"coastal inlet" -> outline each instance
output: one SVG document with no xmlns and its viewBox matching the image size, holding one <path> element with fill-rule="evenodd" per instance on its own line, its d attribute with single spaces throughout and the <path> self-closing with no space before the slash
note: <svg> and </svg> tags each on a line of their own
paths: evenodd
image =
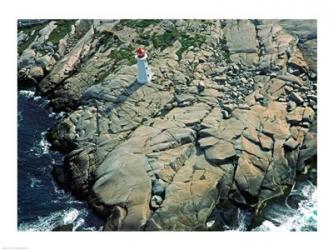
<svg viewBox="0 0 333 250">
<path fill-rule="evenodd" d="M 76 231 L 96 231 L 101 229 L 102 221 L 91 213 L 85 202 L 77 200 L 69 193 L 59 188 L 52 177 L 51 173 L 54 166 L 62 166 L 63 156 L 61 153 L 49 150 L 50 145 L 46 138 L 46 131 L 63 115 L 53 113 L 48 106 L 48 101 L 44 98 L 34 95 L 34 89 L 28 90 L 20 90 L 18 93 L 18 226 L 18 230 L 23 231 L 50 231 L 67 225 L 67 230 Z"/>
</svg>

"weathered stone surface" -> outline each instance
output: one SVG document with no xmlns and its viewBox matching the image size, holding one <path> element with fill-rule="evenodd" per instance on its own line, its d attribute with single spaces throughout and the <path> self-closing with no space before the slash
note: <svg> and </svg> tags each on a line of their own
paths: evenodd
<svg viewBox="0 0 333 250">
<path fill-rule="evenodd" d="M 291 111 L 295 109 L 296 107 L 297 106 L 295 102 L 291 101 L 289 101 L 287 105 L 288 111 Z"/>
<path fill-rule="evenodd" d="M 309 66 L 309 68 L 315 72 L 317 72 L 317 39 L 312 39 L 304 42 L 304 44 L 302 50 L 304 58 L 307 62 Z"/>
<path fill-rule="evenodd" d="M 263 149 L 267 150 L 271 150 L 273 147 L 273 143 L 274 145 L 272 138 L 263 134 L 260 134 L 258 135 L 260 143 Z"/>
<path fill-rule="evenodd" d="M 302 149 L 300 149 L 299 156 L 297 164 L 297 170 L 300 171 L 304 171 L 305 163 L 308 160 L 313 158 L 317 153 L 317 134 L 312 132 L 308 133 L 307 133 L 304 139 L 303 146 L 302 144 Z"/>
<path fill-rule="evenodd" d="M 298 49 L 296 49 L 292 56 L 290 58 L 288 62 L 289 66 L 295 67 L 296 68 L 300 70 L 301 72 L 308 73 L 309 69 L 309 67 L 303 57 L 302 52 Z"/>
<path fill-rule="evenodd" d="M 219 141 L 220 140 L 214 137 L 205 137 L 207 138 L 203 138 L 198 141 L 201 148 L 205 148 L 210 147 L 218 143 Z"/>
<path fill-rule="evenodd" d="M 297 107 L 297 108 L 290 112 L 287 116 L 287 121 L 291 123 L 292 124 L 296 124 L 300 123 L 303 119 L 304 112 L 304 108 L 300 107 Z"/>
<path fill-rule="evenodd" d="M 186 125 L 192 125 L 196 123 L 200 123 L 205 116 L 209 113 L 209 106 L 205 104 L 197 104 L 190 107 L 180 108 L 175 108 L 170 112 L 168 113 L 167 118 L 182 122 Z"/>
<path fill-rule="evenodd" d="M 315 117 L 315 113 L 312 108 L 308 107 L 306 107 L 304 108 L 303 119 L 304 121 L 311 122 L 313 121 Z"/>
<path fill-rule="evenodd" d="M 306 22 L 302 21 L 304 20 L 296 19 L 287 19 L 283 20 L 279 20 L 279 22 L 283 27 L 285 29 L 293 34 L 297 35 L 299 38 L 304 39 L 311 39 L 316 37 L 317 35 L 317 21 L 315 20 L 309 20 Z"/>
<path fill-rule="evenodd" d="M 219 178 L 223 175 L 223 172 L 206 162 L 202 156 L 197 157 L 193 156 L 181 169 L 175 176 L 173 182 L 167 187 L 166 192 L 165 199 L 161 208 L 158 209 L 153 215 L 147 225 L 146 230 L 202 230 L 206 228 L 205 223 L 216 203 L 218 198 L 218 193 L 217 186 Z"/>
<path fill-rule="evenodd" d="M 44 75 L 43 68 L 36 66 L 34 67 L 32 67 L 29 72 L 30 76 L 37 81 L 37 80 L 41 79 Z"/>
<path fill-rule="evenodd" d="M 212 163 L 219 164 L 225 163 L 228 159 L 229 160 L 236 155 L 236 152 L 234 148 L 234 145 L 228 142 L 224 141 L 220 141 L 220 142 L 205 150 L 205 155 L 207 160 L 211 161 Z"/>
<path fill-rule="evenodd" d="M 285 81 L 275 78 L 272 79 L 272 80 L 268 82 L 266 86 L 268 86 L 263 90 L 267 93 L 273 96 L 279 96 L 284 93 L 284 87 L 286 83 Z"/>
<path fill-rule="evenodd" d="M 260 142 L 258 136 L 256 129 L 251 126 L 249 127 L 245 130 L 244 129 L 243 136 L 249 140 L 254 141 L 252 142 L 258 143 Z"/>
<path fill-rule="evenodd" d="M 261 54 L 259 63 L 258 68 L 264 71 L 268 71 L 273 70 L 284 68 L 287 60 L 290 48 L 292 48 L 296 45 L 296 41 L 295 37 L 284 31 L 282 26 L 278 23 L 273 20 L 263 20 L 260 24 L 256 26 L 257 30 L 258 39 L 260 43 L 261 47 L 260 48 L 264 53 Z"/>
<path fill-rule="evenodd" d="M 295 149 L 299 144 L 296 140 L 291 137 L 292 138 L 290 138 L 284 143 L 284 147 L 285 146 L 290 149 Z"/>
<path fill-rule="evenodd" d="M 316 39 L 312 21 L 252 20 L 167 20 L 151 20 L 149 24 L 133 21 L 80 20 L 75 22 L 68 33 L 52 48 L 54 52 L 42 55 L 38 48 L 50 47 L 48 36 L 57 23 L 50 23 L 45 29 L 36 31 L 36 40 L 18 56 L 18 75 L 20 83 L 26 80 L 38 85 L 40 92 L 48 95 L 51 104 L 55 111 L 64 110 L 68 112 L 50 132 L 48 137 L 55 148 L 66 152 L 66 178 L 72 191 L 83 198 L 87 198 L 91 206 L 106 219 L 104 230 L 207 230 L 207 221 L 214 212 L 225 213 L 225 222 L 232 221 L 230 207 L 236 211 L 240 206 L 258 210 L 265 201 L 281 195 L 293 185 L 297 174 L 305 173 L 316 156 L 316 129 L 317 91 L 315 67 Z M 136 83 L 136 67 L 133 55 L 134 48 L 146 44 L 150 66 L 154 74 L 150 83 L 142 84 Z M 28 38 L 19 33 L 21 44 Z M 170 30 L 178 38 L 169 37 Z"/>
<path fill-rule="evenodd" d="M 39 88 L 42 93 L 46 93 L 54 88 L 64 80 L 70 76 L 76 69 L 75 67 L 79 66 L 81 60 L 87 55 L 91 47 L 91 42 L 93 34 L 92 30 L 87 33 L 71 51 L 62 59 L 55 65 L 49 75 L 40 82 Z"/>
<path fill-rule="evenodd" d="M 239 189 L 248 193 L 253 196 L 257 196 L 259 194 L 260 190 L 261 184 L 264 178 L 264 171 L 252 164 L 252 163 L 249 158 L 249 154 L 244 154 L 239 158 L 238 165 L 235 176 L 235 180 Z"/>
<path fill-rule="evenodd" d="M 145 224 L 149 217 L 150 213 L 149 205 L 151 194 L 151 182 L 146 170 L 147 166 L 149 163 L 144 155 L 127 153 L 128 148 L 124 148 L 113 151 L 110 155 L 96 171 L 97 178 L 93 190 L 99 200 L 105 205 L 109 206 L 121 204 L 126 207 L 127 213 L 119 230 L 139 230 Z M 113 160 L 117 154 L 117 161 Z"/>
<path fill-rule="evenodd" d="M 254 25 L 248 20 L 239 20 L 235 21 L 231 20 L 227 22 L 226 30 L 225 34 L 228 48 L 231 54 L 230 58 L 233 61 L 240 64 L 251 67 L 257 64 L 259 59 L 258 54 L 258 42 L 256 39 L 256 33 Z"/>
</svg>

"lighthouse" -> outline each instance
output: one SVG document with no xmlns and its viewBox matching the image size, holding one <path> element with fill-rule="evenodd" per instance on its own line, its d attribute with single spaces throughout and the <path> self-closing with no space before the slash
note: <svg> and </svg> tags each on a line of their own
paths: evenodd
<svg viewBox="0 0 333 250">
<path fill-rule="evenodd" d="M 137 62 L 137 81 L 142 84 L 144 83 L 148 83 L 151 79 L 151 72 L 148 66 L 147 57 L 147 55 L 144 49 L 142 48 L 138 48 L 136 51 L 136 57 L 135 55 Z"/>
</svg>

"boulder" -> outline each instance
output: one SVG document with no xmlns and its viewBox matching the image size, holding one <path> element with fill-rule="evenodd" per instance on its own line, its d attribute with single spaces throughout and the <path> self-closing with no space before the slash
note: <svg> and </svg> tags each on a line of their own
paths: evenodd
<svg viewBox="0 0 333 250">
<path fill-rule="evenodd" d="M 43 68 L 36 66 L 35 66 L 31 68 L 30 69 L 29 73 L 31 78 L 35 79 L 37 81 L 41 79 L 44 75 L 44 73 Z"/>
<path fill-rule="evenodd" d="M 292 150 L 296 148 L 299 144 L 296 140 L 291 137 L 284 143 L 285 148 L 286 146 L 287 148 Z"/>
<path fill-rule="evenodd" d="M 202 230 L 206 228 L 206 222 L 216 203 L 218 198 L 218 191 L 217 189 L 218 181 L 223 174 L 224 173 L 211 165 L 201 156 L 195 156 L 195 153 L 175 176 L 173 182 L 167 187 L 165 197 L 162 206 L 155 211 L 146 226 L 146 230 L 170 230 L 174 231 L 195 230 Z"/>
<path fill-rule="evenodd" d="M 238 162 L 238 166 L 235 175 L 235 180 L 239 189 L 242 191 L 249 193 L 251 196 L 255 197 L 259 194 L 260 190 L 261 184 L 264 178 L 265 172 L 261 170 L 261 169 L 257 167 L 250 161 L 249 156 L 249 155 L 245 153 L 239 158 Z"/>
<path fill-rule="evenodd" d="M 298 93 L 292 92 L 289 94 L 289 98 L 294 101 L 299 105 L 303 103 L 304 101 L 304 100 Z"/>
<path fill-rule="evenodd" d="M 225 32 L 226 42 L 228 49 L 231 54 L 230 58 L 233 62 L 241 64 L 245 66 L 252 67 L 257 64 L 259 59 L 258 54 L 258 42 L 256 38 L 256 33 L 255 26 L 248 20 L 229 20 L 227 23 Z"/>
<path fill-rule="evenodd" d="M 261 146 L 264 150 L 271 150 L 273 147 L 274 142 L 273 142 L 272 138 L 268 136 L 263 134 L 259 134 L 258 136 Z"/>
<path fill-rule="evenodd" d="M 96 173 L 97 175 L 97 179 L 94 185 L 93 190 L 98 200 L 107 206 L 123 204 L 119 207 L 125 208 L 127 212 L 121 223 L 121 227 L 117 230 L 124 230 L 128 231 L 133 230 L 139 230 L 144 226 L 148 219 L 150 214 L 150 210 L 149 206 L 151 194 L 151 182 L 146 170 L 147 166 L 149 163 L 144 155 L 126 153 L 126 148 L 120 148 L 112 152 L 108 158 L 99 167 Z M 117 155 L 117 160 L 115 161 L 115 155 Z"/>
<path fill-rule="evenodd" d="M 213 163 L 218 164 L 222 164 L 236 156 L 236 152 L 232 143 L 225 141 L 221 141 L 206 150 L 205 151 L 205 155 L 207 160 Z"/>
</svg>

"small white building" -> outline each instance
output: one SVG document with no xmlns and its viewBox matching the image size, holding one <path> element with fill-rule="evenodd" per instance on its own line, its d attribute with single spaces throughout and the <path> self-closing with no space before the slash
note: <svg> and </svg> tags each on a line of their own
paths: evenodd
<svg viewBox="0 0 333 250">
<path fill-rule="evenodd" d="M 136 55 L 135 57 L 137 61 L 137 81 L 142 84 L 150 82 L 151 78 L 151 74 L 152 75 L 148 65 L 147 59 L 147 55 L 144 49 L 142 48 L 138 48 L 136 51 Z"/>
</svg>

